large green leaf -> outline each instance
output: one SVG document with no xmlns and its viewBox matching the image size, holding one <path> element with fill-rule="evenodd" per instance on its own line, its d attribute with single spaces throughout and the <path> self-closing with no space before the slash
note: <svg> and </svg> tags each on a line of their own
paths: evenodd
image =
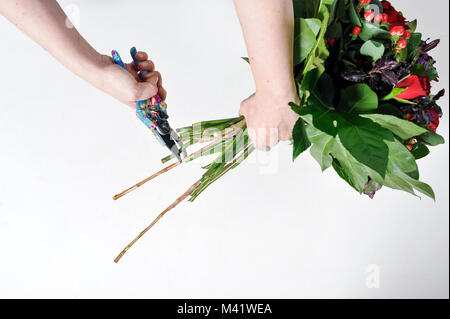
<svg viewBox="0 0 450 319">
<path fill-rule="evenodd" d="M 429 185 L 418 180 L 414 179 L 407 175 L 401 173 L 400 177 L 401 177 L 407 182 L 415 189 L 425 195 L 428 196 L 434 200 L 435 200 L 435 194 L 433 190 Z"/>
<path fill-rule="evenodd" d="M 297 109 L 299 116 L 309 124 L 322 131 L 334 137 L 337 133 L 337 129 L 336 112 L 331 111 L 324 106 L 321 100 L 317 97 L 314 91 L 308 101 L 308 105 L 309 106 Z"/>
<path fill-rule="evenodd" d="M 387 169 L 389 173 L 402 173 L 410 176 L 415 179 L 419 179 L 419 173 L 417 164 L 415 158 L 407 148 L 400 142 L 396 139 L 389 141 L 390 140 L 385 141 L 388 147 L 389 151 L 389 158 L 388 165 Z"/>
<path fill-rule="evenodd" d="M 378 107 L 378 98 L 376 94 L 368 85 L 364 84 L 356 84 L 348 87 L 342 90 L 341 97 L 340 108 L 347 111 L 351 113 L 368 113 L 376 111 Z"/>
<path fill-rule="evenodd" d="M 386 143 L 388 141 L 392 141 L 395 139 L 391 132 L 372 121 L 358 116 L 353 116 L 349 114 L 342 113 L 342 117 L 344 117 L 346 121 L 338 121 L 338 135 L 345 148 L 350 152 L 353 157 L 363 164 L 375 171 L 383 177 L 385 176 L 388 163 L 389 149 Z"/>
<path fill-rule="evenodd" d="M 306 129 L 309 139 L 313 145 L 310 150 L 311 155 L 314 157 L 321 167 L 322 171 L 324 171 L 332 165 L 333 160 L 330 153 L 334 151 L 335 147 L 335 139 L 334 137 L 323 132 L 310 125 L 307 125 Z"/>
<path fill-rule="evenodd" d="M 302 63 L 311 52 L 315 45 L 316 41 L 316 37 L 320 30 L 320 20 L 316 19 L 307 19 L 301 18 L 297 19 L 295 28 L 296 28 L 294 44 L 294 66 Z"/>
<path fill-rule="evenodd" d="M 365 165 L 359 160 L 354 157 L 343 144 L 339 135 L 335 140 L 336 144 L 335 150 L 333 154 L 339 162 L 348 177 L 351 181 L 351 185 L 361 193 L 363 192 L 366 184 L 369 180 L 369 176 L 368 171 Z"/>
<path fill-rule="evenodd" d="M 397 136 L 404 140 L 414 137 L 418 136 L 427 132 L 427 130 L 409 121 L 401 119 L 395 116 L 390 115 L 378 114 L 363 114 L 362 117 L 368 118 L 377 123 L 383 127 L 388 129 L 392 132 Z"/>
<path fill-rule="evenodd" d="M 400 172 L 401 173 L 388 173 L 385 179 L 382 183 L 386 186 L 395 189 L 401 190 L 409 193 L 416 196 L 415 190 L 416 190 L 425 195 L 428 196 L 434 200 L 435 196 L 433 189 L 427 184 L 413 178 L 405 174 Z"/>
<path fill-rule="evenodd" d="M 306 128 L 305 127 L 306 123 L 302 120 L 304 119 L 299 118 L 295 125 L 293 129 L 293 134 L 292 132 L 294 145 L 293 150 L 293 159 L 294 161 L 297 157 L 311 146 L 311 143 L 306 132 Z"/>
<path fill-rule="evenodd" d="M 332 162 L 332 166 L 338 175 L 339 176 L 344 180 L 353 188 L 357 191 L 359 192 L 359 191 L 354 185 L 352 181 L 344 169 L 337 160 L 335 160 Z"/>
<path fill-rule="evenodd" d="M 383 57 L 385 50 L 385 48 L 383 44 L 379 42 L 371 40 L 369 40 L 363 44 L 360 50 L 361 54 L 366 56 L 373 57 L 372 58 L 374 62 Z"/>
</svg>

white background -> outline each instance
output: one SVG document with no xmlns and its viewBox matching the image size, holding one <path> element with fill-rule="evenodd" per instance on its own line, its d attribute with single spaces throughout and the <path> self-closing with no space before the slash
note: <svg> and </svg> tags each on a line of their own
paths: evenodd
<svg viewBox="0 0 450 319">
<path fill-rule="evenodd" d="M 264 165 L 249 162 L 226 176 L 192 203 L 183 203 L 170 213 L 117 264 L 113 263 L 114 256 L 144 227 L 202 174 L 201 163 L 193 163 L 177 169 L 116 202 L 111 199 L 112 195 L 161 168 L 160 158 L 167 154 L 129 109 L 78 79 L 7 21 L 0 16 L 0 55 L 0 297 L 133 298 L 211 298 L 219 297 L 290 298 L 332 297 L 337 298 L 449 297 L 449 209 L 448 145 L 438 147 L 420 164 L 422 179 L 434 186 L 438 201 L 415 198 L 405 193 L 384 189 L 372 200 L 357 194 L 331 171 L 322 174 L 317 163 L 307 154 L 291 164 L 291 145 L 283 144 L 276 148 L 268 165 L 277 172 L 269 175 Z M 77 4 L 81 33 L 102 53 L 117 49 L 125 60 L 131 45 L 147 50 L 164 77 L 172 125 L 176 128 L 202 120 L 236 116 L 240 100 L 252 93 L 253 86 L 249 67 L 239 58 L 246 55 L 240 28 L 231 0 L 117 1 L 81 1 L 61 1 L 62 7 Z M 426 37 L 443 39 L 441 46 L 433 52 L 442 79 L 433 90 L 449 87 L 449 70 L 448 0 L 421 1 L 392 0 L 410 18 L 418 17 L 420 29 Z M 367 289 L 366 281 L 373 264 L 380 270 L 379 289 Z M 449 95 L 440 101 L 446 114 L 439 132 L 448 139 Z"/>
</svg>

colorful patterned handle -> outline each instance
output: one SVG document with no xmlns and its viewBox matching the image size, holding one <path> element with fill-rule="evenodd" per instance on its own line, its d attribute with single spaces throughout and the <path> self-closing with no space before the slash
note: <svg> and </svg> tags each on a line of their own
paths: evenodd
<svg viewBox="0 0 450 319">
<path fill-rule="evenodd" d="M 148 112 L 149 109 L 147 100 L 136 101 L 136 113 L 138 118 L 150 129 L 161 145 L 165 146 L 165 142 L 157 131 L 157 127 L 151 117 L 156 118 L 159 116 L 156 114 L 152 114 Z M 127 69 L 122 60 L 118 52 L 114 50 L 112 52 L 112 57 L 115 63 L 120 66 L 126 70 Z M 133 60 L 135 60 L 136 67 L 139 62 L 135 57 L 136 53 L 132 54 Z M 157 98 L 160 102 L 157 104 L 163 103 L 158 95 Z M 135 50 L 137 50 L 133 47 L 131 51 Z M 147 74 L 145 73 L 141 75 L 141 80 L 143 75 Z"/>
</svg>

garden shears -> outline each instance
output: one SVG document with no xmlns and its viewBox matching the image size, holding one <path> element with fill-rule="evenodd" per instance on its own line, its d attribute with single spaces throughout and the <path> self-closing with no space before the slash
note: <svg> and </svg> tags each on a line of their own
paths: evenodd
<svg viewBox="0 0 450 319">
<path fill-rule="evenodd" d="M 183 147 L 183 144 L 178 135 L 171 127 L 168 121 L 167 105 L 158 94 L 157 94 L 150 99 L 138 101 L 136 103 L 136 115 L 152 132 L 161 145 L 166 146 L 181 163 L 182 160 L 181 155 L 186 158 L 187 154 Z M 120 56 L 117 51 L 113 50 L 112 53 L 112 57 L 115 63 L 127 70 L 127 69 Z M 131 56 L 137 68 L 140 62 L 136 57 L 137 51 L 134 46 L 130 51 Z M 144 77 L 149 71 L 144 70 L 139 73 L 140 80 L 144 82 Z"/>
</svg>

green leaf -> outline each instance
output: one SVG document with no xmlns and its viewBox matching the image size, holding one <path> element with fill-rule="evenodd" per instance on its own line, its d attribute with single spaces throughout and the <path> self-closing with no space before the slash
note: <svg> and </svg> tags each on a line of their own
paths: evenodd
<svg viewBox="0 0 450 319">
<path fill-rule="evenodd" d="M 418 142 L 416 146 L 415 144 L 413 151 L 411 152 L 415 158 L 417 160 L 421 159 L 427 156 L 430 152 L 430 151 L 426 145 L 424 143 Z"/>
<path fill-rule="evenodd" d="M 317 129 L 310 125 L 307 125 L 306 129 L 309 139 L 313 145 L 310 150 L 311 155 L 314 157 L 321 167 L 322 171 L 324 171 L 332 165 L 333 160 L 330 154 L 335 148 L 335 141 L 334 137 L 323 132 Z"/>
<path fill-rule="evenodd" d="M 389 31 L 388 31 L 377 26 L 369 22 L 363 21 L 363 26 L 361 32 L 359 36 L 363 41 L 368 41 L 373 39 L 384 40 L 389 40 L 391 36 Z"/>
<path fill-rule="evenodd" d="M 375 112 L 378 107 L 378 98 L 376 94 L 368 85 L 364 84 L 356 84 L 348 87 L 342 90 L 340 107 L 346 110 L 351 113 L 366 113 Z"/>
<path fill-rule="evenodd" d="M 435 195 L 433 189 L 428 185 L 401 172 L 399 173 L 389 173 L 386 177 L 385 182 L 384 180 L 384 185 L 391 188 L 405 191 L 415 196 L 417 196 L 414 190 L 416 190 L 425 195 L 435 200 Z"/>
<path fill-rule="evenodd" d="M 388 174 L 383 182 L 384 185 L 391 188 L 399 190 L 402 190 L 411 194 L 415 196 L 417 196 L 413 188 L 410 183 L 407 182 L 403 177 L 403 175 L 395 174 Z"/>
<path fill-rule="evenodd" d="M 300 18 L 316 18 L 319 11 L 320 3 L 321 5 L 321 0 L 310 0 L 306 1 L 304 0 L 293 0 L 294 12 L 295 17 Z"/>
<path fill-rule="evenodd" d="M 412 177 L 412 178 L 417 179 L 419 178 L 418 166 L 414 157 L 408 149 L 402 143 L 395 139 L 391 141 L 386 141 L 389 151 L 389 158 L 388 165 L 387 169 L 389 173 L 402 173 Z"/>
<path fill-rule="evenodd" d="M 249 65 L 250 63 L 250 61 L 248 57 L 242 57 L 242 59 L 248 63 Z"/>
<path fill-rule="evenodd" d="M 413 67 L 412 73 L 416 75 L 423 76 L 425 75 L 426 76 L 432 81 L 439 77 L 439 75 L 436 69 L 432 66 L 431 65 L 427 71 L 424 64 L 415 64 Z"/>
<path fill-rule="evenodd" d="M 325 60 L 329 55 L 329 53 L 326 47 L 324 39 L 326 32 L 328 24 L 329 18 L 329 12 L 326 6 L 321 6 L 319 13 L 319 19 L 322 21 L 320 33 L 317 37 L 316 42 L 313 48 L 308 56 L 305 61 L 305 66 L 304 66 L 302 75 L 304 76 L 310 71 L 315 68 L 316 68 L 321 64 L 323 68 L 323 64 Z M 309 1 L 300 0 L 299 1 L 307 2 Z"/>
<path fill-rule="evenodd" d="M 307 24 L 314 34 L 316 37 L 319 33 L 321 28 L 321 20 L 315 18 L 303 19 L 301 18 L 300 20 Z"/>
<path fill-rule="evenodd" d="M 392 104 L 388 103 L 384 103 L 380 105 L 379 104 L 378 112 L 382 114 L 391 115 L 402 118 L 404 115 L 398 107 Z"/>
<path fill-rule="evenodd" d="M 301 18 L 297 20 L 295 28 L 296 28 L 296 36 L 294 40 L 294 66 L 302 63 L 311 52 L 315 45 L 316 41 L 316 36 L 320 30 L 320 20 L 314 19 L 305 19 Z M 314 30 L 311 28 L 313 26 Z"/>
<path fill-rule="evenodd" d="M 401 119 L 395 116 L 390 115 L 378 114 L 366 114 L 360 116 L 368 118 L 385 128 L 388 129 L 397 136 L 404 140 L 423 134 L 427 132 L 427 130 L 409 121 Z"/>
<path fill-rule="evenodd" d="M 332 165 L 337 174 L 353 188 L 357 191 L 359 192 L 359 191 L 354 185 L 350 178 L 344 169 L 337 160 L 332 161 Z"/>
<path fill-rule="evenodd" d="M 401 173 L 400 177 L 401 177 L 407 182 L 415 189 L 425 195 L 435 200 L 435 194 L 433 190 L 429 185 L 418 180 L 414 179 L 407 175 Z"/>
<path fill-rule="evenodd" d="M 346 149 L 339 136 L 335 139 L 336 143 L 336 150 L 332 153 L 337 159 L 348 178 L 352 182 L 350 183 L 359 193 L 363 193 L 365 185 L 369 180 L 368 170 L 364 164 L 353 156 L 351 152 Z"/>
<path fill-rule="evenodd" d="M 350 19 L 353 24 L 353 25 L 361 27 L 362 25 L 361 20 L 358 13 L 353 0 L 350 0 L 349 11 L 349 15 Z M 305 2 L 307 2 L 306 0 Z"/>
<path fill-rule="evenodd" d="M 414 33 L 417 27 L 417 19 L 416 19 L 412 21 L 407 23 L 407 25 L 408 25 L 410 29 L 409 31 L 412 33 Z"/>
<path fill-rule="evenodd" d="M 334 137 L 337 133 L 337 121 L 336 112 L 331 111 L 324 106 L 322 101 L 318 98 L 314 92 L 309 99 L 307 107 L 301 108 L 298 113 L 302 119 L 306 121 L 307 123 L 324 132 Z"/>
<path fill-rule="evenodd" d="M 425 143 L 426 145 L 433 146 L 437 146 L 443 144 L 445 144 L 445 139 L 440 135 L 434 132 L 429 131 L 427 133 L 420 135 L 418 139 Z"/>
<path fill-rule="evenodd" d="M 384 178 L 387 168 L 389 157 L 389 149 L 386 143 L 395 139 L 391 132 L 370 120 L 357 116 L 352 116 L 349 114 L 341 114 L 345 117 L 345 121 L 338 121 L 338 135 L 343 145 L 351 154 L 354 158 L 366 166 L 374 170 Z"/>
<path fill-rule="evenodd" d="M 421 44 L 422 38 L 422 34 L 420 33 L 412 33 L 411 36 L 412 37 L 408 40 L 407 49 L 409 53 L 408 59 L 412 61 L 419 53 L 417 50 L 418 46 Z"/>
<path fill-rule="evenodd" d="M 292 132 L 294 145 L 293 150 L 293 159 L 294 161 L 297 157 L 311 146 L 311 142 L 309 141 L 308 136 L 306 132 L 305 123 L 300 117 L 293 128 L 293 134 Z"/>
<path fill-rule="evenodd" d="M 363 44 L 360 50 L 361 54 L 366 56 L 373 57 L 372 58 L 374 62 L 381 58 L 384 54 L 385 50 L 385 48 L 383 44 L 376 41 L 370 40 Z"/>
</svg>

